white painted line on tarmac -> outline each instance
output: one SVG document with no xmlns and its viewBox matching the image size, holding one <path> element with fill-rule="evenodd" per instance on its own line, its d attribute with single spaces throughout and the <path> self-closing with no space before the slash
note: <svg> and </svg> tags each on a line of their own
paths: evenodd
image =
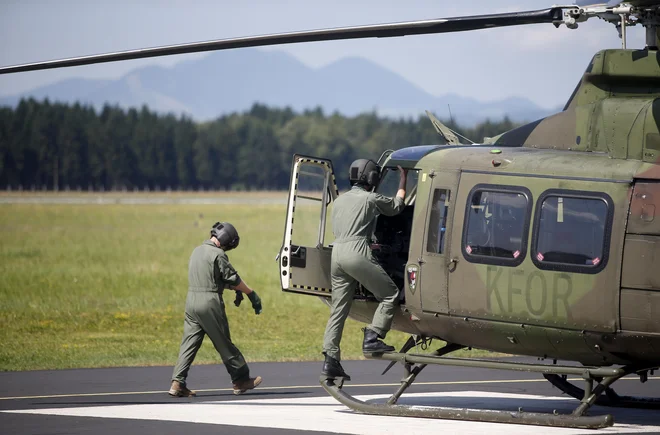
<svg viewBox="0 0 660 435">
<path fill-rule="evenodd" d="M 111 392 L 99 393 L 85 393 L 57 395 L 23 396 L 7 397 L 0 397 L 0 400 L 39 399 L 83 397 L 110 396 L 153 394 L 164 394 L 168 392 L 161 390 L 159 391 Z M 485 380 L 479 381 L 475 380 L 469 381 L 443 381 L 417 382 L 413 385 L 447 385 L 470 384 L 516 383 L 543 382 L 547 381 L 544 379 L 523 379 L 519 380 Z M 296 386 L 262 386 L 258 387 L 258 391 L 267 390 L 315 389 L 322 389 L 321 384 L 316 385 Z M 350 384 L 351 387 L 397 387 L 401 385 L 400 383 L 378 383 L 374 384 Z M 190 386 L 191 389 L 197 392 L 212 392 L 233 391 L 233 388 L 208 389 L 198 389 Z M 582 380 L 580 377 L 573 380 Z"/>
<path fill-rule="evenodd" d="M 615 423 L 614 427 L 598 430 L 585 430 L 504 424 L 402 417 L 373 416 L 355 413 L 329 397 L 270 399 L 256 397 L 252 399 L 210 402 L 192 402 L 165 404 L 119 405 L 108 406 L 13 410 L 1 412 L 27 414 L 185 422 L 250 427 L 331 432 L 350 434 L 377 435 L 382 434 L 455 434 L 468 435 L 487 434 L 525 435 L 532 433 L 554 434 L 647 433 L 660 433 L 660 414 L 656 411 L 621 409 L 594 408 L 590 415 L 610 413 L 614 415 Z M 401 404 L 424 406 L 439 406 L 464 408 L 516 410 L 521 406 L 524 411 L 569 413 L 578 404 L 576 400 L 559 397 L 467 391 L 463 392 L 428 393 L 411 394 L 401 400 Z M 389 395 L 358 396 L 359 400 L 384 402 Z"/>
<path fill-rule="evenodd" d="M 88 397 L 114 396 L 135 395 L 162 394 L 166 394 L 168 390 L 150 391 L 116 392 L 84 393 L 78 393 L 50 395 L 14 396 L 0 397 L 0 400 L 19 400 L 65 398 Z M 477 380 L 455 381 L 442 381 L 414 382 L 415 386 L 469 385 L 496 384 L 527 383 L 534 383 L 547 382 L 543 377 L 538 379 L 518 379 L 496 380 Z M 289 386 L 259 386 L 258 391 L 267 390 L 318 389 L 322 388 L 319 383 L 315 385 Z M 402 384 L 398 383 L 349 384 L 351 388 L 364 387 L 397 387 Z M 198 389 L 191 385 L 191 389 L 199 393 L 204 392 L 214 392 L 233 391 L 233 388 L 205 389 Z M 620 379 L 619 381 L 639 381 L 638 378 L 629 377 Z M 567 381 L 583 381 L 583 378 L 568 378 Z M 660 376 L 648 377 L 648 381 L 656 380 L 660 380 Z"/>
</svg>

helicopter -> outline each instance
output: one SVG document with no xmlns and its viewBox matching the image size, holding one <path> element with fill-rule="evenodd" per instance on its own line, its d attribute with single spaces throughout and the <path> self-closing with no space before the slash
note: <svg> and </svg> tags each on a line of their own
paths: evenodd
<svg viewBox="0 0 660 435">
<path fill-rule="evenodd" d="M 371 250 L 403 294 L 392 327 L 411 336 L 398 352 L 365 355 L 373 359 L 403 364 L 405 373 L 400 386 L 384 404 L 365 403 L 345 392 L 342 379 L 319 379 L 324 389 L 341 403 L 360 413 L 599 429 L 615 424 L 612 415 L 588 415 L 592 405 L 660 409 L 660 399 L 619 396 L 611 386 L 622 377 L 635 374 L 644 383 L 660 365 L 660 215 L 660 128 L 660 1 L 632 0 L 554 6 L 541 10 L 307 31 L 191 43 L 3 67 L 0 74 L 74 66 L 176 54 L 305 42 L 457 32 L 518 25 L 546 24 L 573 29 L 588 19 L 598 18 L 613 24 L 621 36 L 623 48 L 596 52 L 562 111 L 475 144 L 462 144 L 456 134 L 429 113 L 432 124 L 443 139 L 443 145 L 418 145 L 384 152 L 378 160 L 382 177 L 375 191 L 391 197 L 397 189 L 396 167 L 408 170 L 406 205 L 401 215 L 378 218 Z M 276 259 L 282 290 L 317 297 L 326 302 L 331 298 L 330 265 L 332 238 L 328 219 L 339 192 L 331 160 L 295 154 L 293 160 L 282 247 Z M 571 414 L 419 407 L 396 404 L 402 395 L 429 364 L 538 372 L 557 388 L 580 401 Z M 540 364 L 446 356 L 466 347 L 550 360 Z M 368 324 L 378 301 L 363 287 L 357 293 L 349 316 Z M 646 48 L 627 49 L 626 28 L 638 25 L 646 27 Z M 411 351 L 436 339 L 444 343 L 431 354 L 418 354 Z M 582 377 L 583 389 L 567 380 L 568 375 Z"/>
</svg>

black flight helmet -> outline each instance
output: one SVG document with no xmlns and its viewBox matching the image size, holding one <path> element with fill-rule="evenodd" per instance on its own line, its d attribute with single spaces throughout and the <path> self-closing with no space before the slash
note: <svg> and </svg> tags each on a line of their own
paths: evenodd
<svg viewBox="0 0 660 435">
<path fill-rule="evenodd" d="M 381 169 L 377 163 L 372 160 L 364 159 L 357 159 L 351 165 L 349 171 L 349 180 L 352 185 L 360 185 L 369 188 L 377 186 L 380 180 L 380 171 Z"/>
<path fill-rule="evenodd" d="M 237 231 L 233 225 L 229 223 L 225 222 L 216 222 L 213 226 L 210 232 L 211 236 L 216 237 L 220 244 L 222 249 L 226 251 L 236 248 L 239 244 L 240 239 Z"/>
</svg>

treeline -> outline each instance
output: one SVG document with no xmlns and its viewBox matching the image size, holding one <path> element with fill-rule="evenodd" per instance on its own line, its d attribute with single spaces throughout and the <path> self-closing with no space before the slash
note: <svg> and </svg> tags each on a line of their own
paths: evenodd
<svg viewBox="0 0 660 435">
<path fill-rule="evenodd" d="M 343 175 L 354 158 L 378 158 L 384 150 L 416 145 L 443 143 L 427 118 L 391 120 L 369 113 L 350 118 L 334 113 L 326 116 L 320 108 L 297 114 L 289 108 L 279 109 L 256 104 L 248 112 L 224 116 L 208 123 L 196 123 L 189 118 L 158 114 L 146 108 L 127 110 L 108 105 L 98 112 L 92 107 L 76 104 L 70 105 L 30 99 L 21 101 L 15 109 L 0 108 L 0 189 L 96 190 L 287 189 L 292 155 L 298 153 L 332 159 L 339 181 L 346 183 Z M 474 140 L 480 141 L 486 136 L 493 136 L 516 126 L 510 120 L 505 119 L 501 122 L 487 122 L 469 130 L 447 121 L 449 127 Z"/>
</svg>

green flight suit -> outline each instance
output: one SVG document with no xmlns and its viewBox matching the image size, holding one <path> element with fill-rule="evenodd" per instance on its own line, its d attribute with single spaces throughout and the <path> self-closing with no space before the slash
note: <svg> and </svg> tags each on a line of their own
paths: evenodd
<svg viewBox="0 0 660 435">
<path fill-rule="evenodd" d="M 229 261 L 228 256 L 209 239 L 193 250 L 189 263 L 189 288 L 186 300 L 183 337 L 177 363 L 174 369 L 172 380 L 179 381 L 185 385 L 189 369 L 201 345 L 205 334 L 208 335 L 221 358 L 234 383 L 249 378 L 249 369 L 240 350 L 232 343 L 222 295 L 224 287 L 238 285 L 242 281 Z"/>
<path fill-rule="evenodd" d="M 380 214 L 391 216 L 401 213 L 405 206 L 403 199 L 399 197 L 390 198 L 377 193 L 369 192 L 358 186 L 354 186 L 351 190 L 339 196 L 333 205 L 332 222 L 334 239 L 331 261 L 331 276 L 332 288 L 331 311 L 324 335 L 323 353 L 340 361 L 340 343 L 345 322 L 348 316 L 358 282 L 370 291 L 380 302 L 369 328 L 384 338 L 391 326 L 395 308 L 398 303 L 399 289 L 373 256 L 370 245 L 377 218 Z"/>
</svg>

